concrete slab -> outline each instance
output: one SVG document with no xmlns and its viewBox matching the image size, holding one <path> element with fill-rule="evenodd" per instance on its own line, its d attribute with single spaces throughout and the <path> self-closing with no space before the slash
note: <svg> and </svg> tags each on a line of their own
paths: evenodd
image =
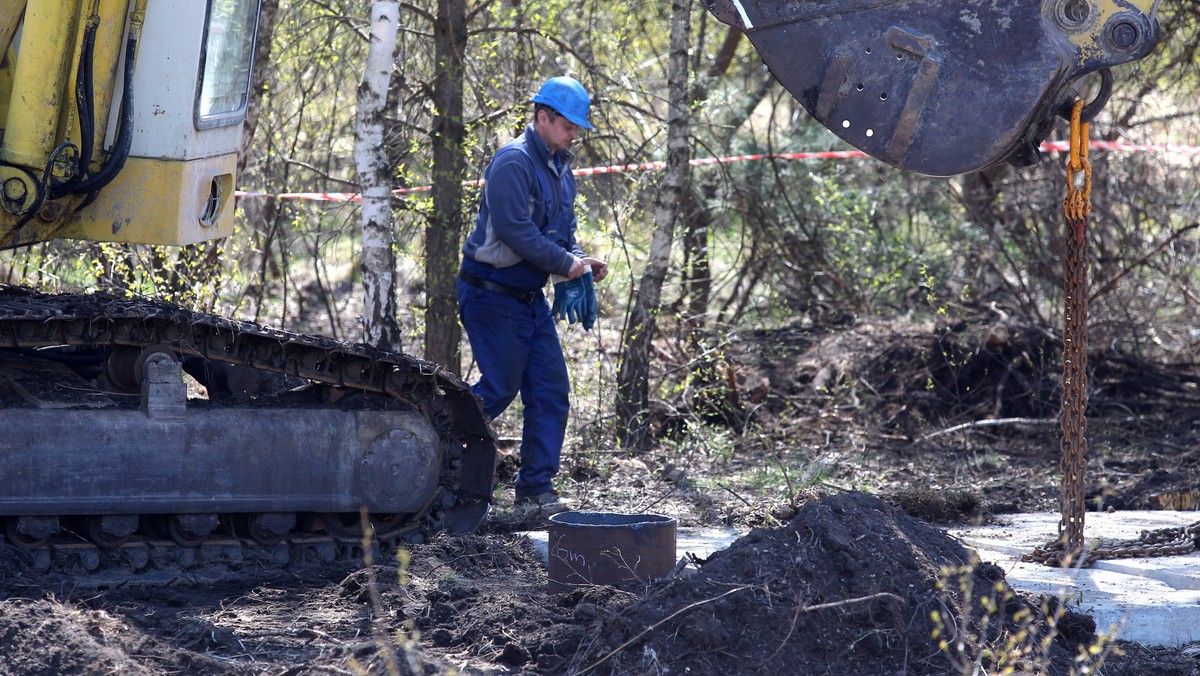
<svg viewBox="0 0 1200 676">
<path fill-rule="evenodd" d="M 1100 560 L 1087 569 L 1061 569 L 1020 561 L 1020 556 L 1055 538 L 1060 517 L 1057 513 L 999 515 L 996 525 L 948 529 L 950 533 L 978 552 L 980 559 L 1002 566 L 1012 587 L 1025 591 L 1059 595 L 1074 609 L 1094 616 L 1098 630 L 1115 637 L 1152 646 L 1173 647 L 1200 640 L 1200 553 L 1162 557 L 1108 560 Z M 1200 520 L 1199 512 L 1130 511 L 1109 513 L 1087 513 L 1083 531 L 1087 540 L 1134 539 L 1144 530 L 1185 526 Z"/>
</svg>

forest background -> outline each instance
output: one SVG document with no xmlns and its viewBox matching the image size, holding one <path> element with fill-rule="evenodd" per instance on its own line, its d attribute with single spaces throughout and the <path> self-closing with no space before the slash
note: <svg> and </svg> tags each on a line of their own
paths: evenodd
<svg viewBox="0 0 1200 676">
<path fill-rule="evenodd" d="M 399 30 L 385 103 L 383 147 L 392 174 L 391 228 L 396 275 L 398 348 L 436 362 L 470 381 L 477 375 L 457 322 L 453 285 L 462 239 L 473 223 L 483 170 L 495 150 L 524 129 L 532 93 L 548 77 L 567 73 L 581 80 L 593 97 L 592 130 L 576 144 L 576 168 L 667 161 L 668 168 L 580 176 L 579 236 L 585 250 L 609 261 L 613 274 L 599 287 L 600 321 L 595 332 L 559 325 L 574 375 L 573 437 L 588 446 L 643 444 L 663 434 L 711 443 L 718 427 L 746 436 L 746 399 L 756 395 L 727 368 L 728 348 L 753 331 L 845 325 L 884 318 L 942 330 L 969 316 L 1013 317 L 1057 336 L 1061 320 L 1063 158 L 1055 153 L 1031 169 L 1002 166 L 950 179 L 911 176 L 870 159 L 761 160 L 687 167 L 686 159 L 847 149 L 775 82 L 743 35 L 715 21 L 699 2 L 627 2 L 608 0 L 416 0 L 400 3 Z M 365 268 L 359 203 L 283 198 L 283 193 L 358 193 L 355 159 L 356 107 L 368 49 L 371 3 L 365 0 L 264 0 L 238 188 L 256 195 L 239 199 L 236 234 L 226 240 L 177 249 L 60 241 L 0 254 L 0 280 L 55 290 L 93 288 L 152 296 L 296 331 L 362 342 L 364 322 L 393 320 L 368 313 L 361 297 Z M 1200 329 L 1193 307 L 1200 295 L 1200 153 L 1151 151 L 1094 151 L 1091 328 L 1092 343 L 1162 362 L 1193 363 Z M 1118 69 L 1113 99 L 1092 125 L 1092 138 L 1141 144 L 1200 145 L 1200 0 L 1162 3 L 1162 45 L 1149 59 Z"/>
</svg>

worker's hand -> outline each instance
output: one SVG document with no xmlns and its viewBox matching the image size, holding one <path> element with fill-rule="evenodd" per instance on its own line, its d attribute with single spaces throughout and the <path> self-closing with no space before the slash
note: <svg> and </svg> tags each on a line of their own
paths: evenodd
<svg viewBox="0 0 1200 676">
<path fill-rule="evenodd" d="M 582 275 L 591 270 L 590 265 L 584 261 L 589 259 L 582 259 L 574 256 L 572 265 L 566 276 L 568 280 L 574 280 L 580 278 Z"/>
<path fill-rule="evenodd" d="M 590 267 L 595 282 L 600 282 L 608 275 L 608 265 L 604 261 L 594 258 L 588 257 L 581 260 Z"/>
</svg>

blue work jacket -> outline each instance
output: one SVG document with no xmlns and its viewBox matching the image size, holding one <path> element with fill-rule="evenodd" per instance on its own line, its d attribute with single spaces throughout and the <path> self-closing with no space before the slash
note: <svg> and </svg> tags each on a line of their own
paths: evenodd
<svg viewBox="0 0 1200 676">
<path fill-rule="evenodd" d="M 476 222 L 462 249 L 464 256 L 463 269 L 472 275 L 500 283 L 521 291 L 532 291 L 542 288 L 551 274 L 565 276 L 570 270 L 575 256 L 584 256 L 575 239 L 576 219 L 574 209 L 577 187 L 571 168 L 572 154 L 566 149 L 553 156 L 531 124 L 521 136 L 497 151 L 484 173 L 485 185 Z"/>
</svg>

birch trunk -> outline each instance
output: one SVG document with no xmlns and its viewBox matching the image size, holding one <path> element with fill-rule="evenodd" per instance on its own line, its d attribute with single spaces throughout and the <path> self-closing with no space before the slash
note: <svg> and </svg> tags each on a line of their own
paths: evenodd
<svg viewBox="0 0 1200 676">
<path fill-rule="evenodd" d="M 662 286 L 669 268 L 672 244 L 681 209 L 681 197 L 689 175 L 689 134 L 688 49 L 690 45 L 691 0 L 672 0 L 668 85 L 669 91 L 667 156 L 665 174 L 660 184 L 654 207 L 654 228 L 647 266 L 636 288 L 624 340 L 622 363 L 619 372 L 616 410 L 619 428 L 626 436 L 619 441 L 627 448 L 641 447 L 646 440 L 648 430 L 650 345 L 656 331 L 656 321 L 661 305 Z"/>
<path fill-rule="evenodd" d="M 354 153 L 361 191 L 362 235 L 361 269 L 364 293 L 363 327 L 364 342 L 385 349 L 399 351 L 403 348 L 396 317 L 396 265 L 391 204 L 391 174 L 384 144 L 384 123 L 388 85 L 391 75 L 399 25 L 399 1 L 380 0 L 372 3 L 370 40 L 364 75 L 358 91 L 355 148 Z"/>
</svg>

